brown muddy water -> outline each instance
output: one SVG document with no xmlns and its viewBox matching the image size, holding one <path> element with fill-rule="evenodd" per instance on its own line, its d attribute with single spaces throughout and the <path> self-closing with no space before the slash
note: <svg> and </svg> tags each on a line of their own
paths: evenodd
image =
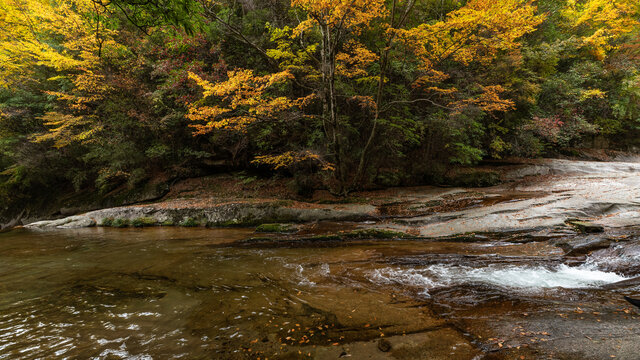
<svg viewBox="0 0 640 360">
<path fill-rule="evenodd" d="M 302 241 L 294 237 L 252 241 L 253 229 L 197 229 L 173 228 L 117 229 L 94 228 L 40 233 L 21 231 L 0 234 L 0 359 L 336 359 L 346 357 L 357 359 L 573 359 L 640 359 L 640 325 L 637 311 L 622 299 L 623 295 L 640 296 L 640 287 L 632 279 L 639 273 L 640 250 L 635 233 L 625 235 L 625 241 L 583 257 L 567 258 L 551 239 L 532 238 L 523 242 L 523 236 L 485 235 L 463 241 L 441 240 L 412 240 Z"/>
</svg>

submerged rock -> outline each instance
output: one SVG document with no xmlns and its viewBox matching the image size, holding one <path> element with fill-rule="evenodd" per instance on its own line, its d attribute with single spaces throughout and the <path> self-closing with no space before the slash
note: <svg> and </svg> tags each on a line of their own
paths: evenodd
<svg viewBox="0 0 640 360">
<path fill-rule="evenodd" d="M 256 232 L 269 233 L 293 233 L 298 231 L 298 227 L 294 224 L 284 224 L 277 223 L 273 224 L 261 224 L 256 228 Z"/>
<path fill-rule="evenodd" d="M 389 352 L 391 349 L 391 344 L 388 340 L 384 339 L 380 339 L 378 342 L 377 346 L 380 351 L 385 352 Z"/>
<path fill-rule="evenodd" d="M 585 255 L 593 251 L 607 248 L 611 246 L 612 242 L 610 239 L 601 237 L 578 237 L 566 238 L 555 242 L 555 245 L 561 248 L 567 256 L 574 256 Z"/>
</svg>

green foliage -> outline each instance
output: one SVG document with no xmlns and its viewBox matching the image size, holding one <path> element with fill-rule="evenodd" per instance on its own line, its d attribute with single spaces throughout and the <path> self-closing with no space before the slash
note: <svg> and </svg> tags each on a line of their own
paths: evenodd
<svg viewBox="0 0 640 360">
<path fill-rule="evenodd" d="M 130 225 L 130 220 L 128 219 L 121 218 L 117 218 L 112 221 L 111 226 L 117 228 L 122 228 L 129 227 Z"/>
<path fill-rule="evenodd" d="M 131 225 L 134 227 L 146 227 L 153 226 L 157 225 L 157 221 L 154 218 L 150 217 L 141 217 L 135 219 L 131 221 Z"/>
<path fill-rule="evenodd" d="M 200 224 L 195 218 L 189 217 L 185 219 L 184 219 L 179 225 L 183 227 L 196 227 L 200 226 Z"/>
<path fill-rule="evenodd" d="M 291 7 L 289 2 L 201 2 L 190 0 L 142 2 L 119 0 L 98 4 L 99 18 L 92 3 L 75 0 L 63 7 L 63 2 L 29 2 L 42 30 L 36 34 L 22 24 L 1 19 L 0 52 L 1 67 L 0 89 L 0 201 L 7 212 L 15 212 L 67 193 L 85 191 L 104 195 L 140 187 L 153 178 L 180 178 L 205 175 L 221 171 L 243 172 L 242 183 L 252 185 L 258 176 L 274 175 L 292 178 L 289 185 L 301 196 L 309 197 L 319 188 L 334 189 L 363 186 L 387 186 L 454 181 L 446 176 L 452 167 L 467 166 L 487 158 L 551 155 L 593 143 L 595 137 L 606 139 L 613 147 L 624 150 L 640 146 L 640 65 L 637 12 L 634 1 L 622 0 L 616 9 L 603 0 L 522 2 L 521 8 L 535 4 L 545 20 L 509 42 L 493 48 L 502 37 L 472 31 L 475 40 L 459 44 L 467 52 L 446 54 L 442 59 L 431 58 L 433 50 L 447 50 L 437 41 L 465 32 L 467 22 L 444 21 L 469 1 L 417 2 L 398 32 L 398 37 L 388 45 L 389 19 L 382 11 L 344 31 L 329 54 L 336 59 L 331 98 L 323 78 L 323 40 L 318 23 L 296 29 L 311 8 Z M 246 69 L 265 79 L 287 69 L 292 79 L 264 88 L 266 99 L 305 99 L 270 118 L 253 112 L 250 126 L 239 132 L 222 127 L 196 138 L 187 115 L 191 104 L 200 104 L 202 89 L 188 75 L 193 72 L 210 84 L 228 84 L 230 70 Z M 275 170 L 251 162 L 257 155 L 313 154 L 335 168 L 333 172 L 311 160 Z M 29 49 L 12 48 L 13 37 L 31 41 Z M 441 25 L 442 37 L 434 40 L 424 29 Z M 213 107 L 229 101 L 222 96 L 208 96 L 207 103 Z M 129 226 L 121 219 L 105 219 L 105 226 Z M 335 107 L 335 125 L 328 110 L 333 100 Z M 474 179 L 472 183 L 493 183 L 493 179 Z M 189 218 L 182 223 L 198 225 L 198 221 Z M 73 32 L 63 25 L 73 20 Z M 483 1 L 487 7 L 503 2 Z M 361 165 L 363 178 L 355 178 Z M 491 21 L 498 11 L 484 20 Z"/>
</svg>

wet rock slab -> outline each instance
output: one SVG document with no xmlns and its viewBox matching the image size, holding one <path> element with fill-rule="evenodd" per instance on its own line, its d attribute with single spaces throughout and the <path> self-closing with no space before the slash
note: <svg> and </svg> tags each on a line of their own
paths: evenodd
<svg viewBox="0 0 640 360">
<path fill-rule="evenodd" d="M 579 237 L 565 238 L 554 242 L 555 245 L 563 249 L 567 256 L 579 256 L 588 254 L 596 250 L 609 248 L 614 241 L 604 236 L 577 236 Z"/>
<path fill-rule="evenodd" d="M 482 353 L 457 332 L 449 328 L 443 328 L 434 331 L 421 333 L 395 336 L 384 338 L 384 347 L 381 351 L 381 340 L 375 340 L 355 342 L 339 346 L 327 346 L 316 350 L 311 356 L 316 359 L 323 360 L 344 358 L 359 359 L 404 359 L 408 360 L 429 359 L 441 360 L 460 359 L 472 359 Z"/>
<path fill-rule="evenodd" d="M 44 221 L 36 222 L 23 226 L 27 229 L 36 230 L 44 230 L 67 229 L 74 229 L 90 227 L 96 226 L 96 220 L 89 216 L 81 215 L 79 216 L 73 216 L 58 220 Z"/>
</svg>

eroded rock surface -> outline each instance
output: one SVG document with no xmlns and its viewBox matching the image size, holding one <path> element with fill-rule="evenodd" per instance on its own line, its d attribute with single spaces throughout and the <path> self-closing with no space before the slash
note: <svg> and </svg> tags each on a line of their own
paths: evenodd
<svg viewBox="0 0 640 360">
<path fill-rule="evenodd" d="M 577 228 L 589 232 L 606 228 L 637 225 L 640 221 L 640 163 L 571 161 L 567 160 L 548 160 L 538 164 L 521 167 L 504 176 L 515 181 L 490 188 L 476 189 L 422 187 L 393 190 L 385 199 L 373 198 L 360 203 L 342 204 L 323 204 L 261 199 L 225 202 L 221 203 L 212 198 L 178 199 L 156 203 L 104 209 L 52 222 L 40 222 L 28 225 L 29 228 L 42 230 L 102 225 L 105 219 L 120 219 L 131 222 L 141 218 L 159 224 L 178 224 L 190 221 L 191 224 L 214 226 L 239 225 L 253 226 L 265 223 L 305 223 L 321 221 L 375 221 L 367 227 L 382 227 L 411 233 L 420 237 L 440 237 L 473 232 L 527 231 L 537 229 L 567 229 L 566 220 L 573 219 Z"/>
<path fill-rule="evenodd" d="M 390 227 L 402 230 L 412 229 L 421 236 L 430 237 L 446 236 L 469 232 L 485 232 L 518 231 L 557 227 L 564 227 L 566 219 L 582 219 L 592 229 L 603 227 L 620 227 L 640 224 L 640 164 L 636 163 L 571 161 L 565 160 L 550 160 L 544 164 L 517 170 L 514 177 L 525 175 L 537 177 L 480 191 L 488 198 L 503 196 L 515 191 L 521 196 L 486 206 L 478 206 L 450 212 L 396 219 Z M 535 196 L 531 197 L 522 196 L 528 193 Z"/>
<path fill-rule="evenodd" d="M 25 226 L 25 228 L 35 230 L 43 230 L 66 229 L 75 229 L 82 228 L 91 227 L 96 225 L 96 220 L 88 215 L 79 215 L 65 218 L 57 220 L 43 221 L 32 223 Z"/>
</svg>

